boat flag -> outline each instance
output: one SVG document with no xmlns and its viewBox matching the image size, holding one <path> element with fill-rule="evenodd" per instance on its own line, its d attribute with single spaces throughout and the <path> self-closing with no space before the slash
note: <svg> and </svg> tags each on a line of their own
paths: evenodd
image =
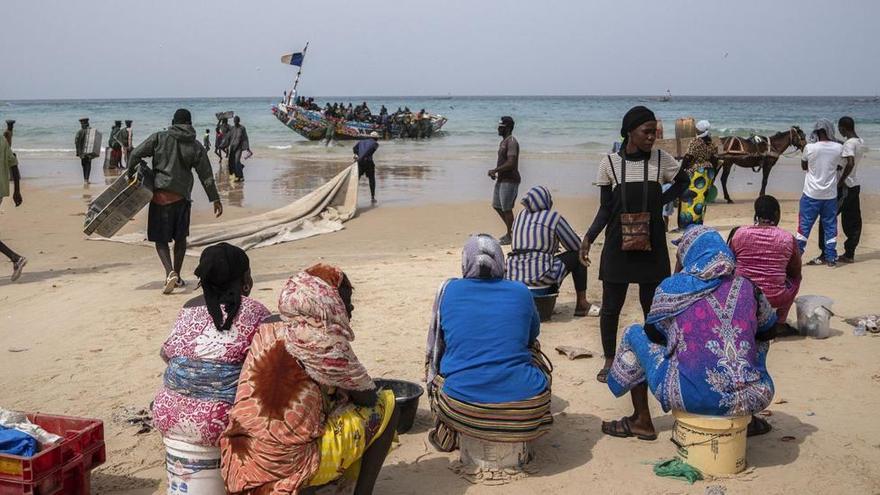
<svg viewBox="0 0 880 495">
<path fill-rule="evenodd" d="M 288 65 L 298 66 L 302 66 L 303 61 L 304 57 L 304 52 L 297 52 L 291 54 L 283 55 L 281 58 L 281 62 Z"/>
</svg>

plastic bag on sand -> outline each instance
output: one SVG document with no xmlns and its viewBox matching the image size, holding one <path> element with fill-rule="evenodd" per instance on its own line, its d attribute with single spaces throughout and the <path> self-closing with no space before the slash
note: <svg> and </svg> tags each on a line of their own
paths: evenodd
<svg viewBox="0 0 880 495">
<path fill-rule="evenodd" d="M 834 315 L 831 309 L 834 300 L 824 296 L 812 295 L 798 296 L 795 301 L 797 314 L 797 321 L 798 329 L 802 335 L 808 336 L 813 338 L 822 339 L 827 338 L 830 334 L 830 317 Z"/>
</svg>

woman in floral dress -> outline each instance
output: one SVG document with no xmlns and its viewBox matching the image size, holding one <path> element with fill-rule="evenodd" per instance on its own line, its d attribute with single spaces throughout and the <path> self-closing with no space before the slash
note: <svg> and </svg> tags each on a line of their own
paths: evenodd
<svg viewBox="0 0 880 495">
<path fill-rule="evenodd" d="M 776 314 L 758 287 L 744 277 L 735 276 L 735 257 L 716 230 L 695 224 L 686 230 L 679 243 L 677 257 L 680 270 L 662 282 L 656 292 L 645 325 L 632 325 L 626 330 L 608 376 L 608 387 L 618 397 L 630 391 L 635 413 L 616 421 L 603 422 L 602 429 L 607 435 L 652 440 L 657 437 L 648 408 L 647 394 L 649 387 L 665 411 L 677 410 L 700 415 L 727 416 L 754 415 L 767 407 L 774 396 L 774 386 L 766 368 L 766 356 L 776 320 Z M 769 424 L 753 417 L 749 435 L 769 432 Z"/>
<path fill-rule="evenodd" d="M 168 493 L 197 493 L 188 486 L 194 476 L 214 478 L 207 486 L 213 488 L 198 493 L 225 493 L 220 472 L 219 439 L 228 422 L 228 413 L 234 401 L 240 371 L 258 327 L 270 314 L 267 308 L 248 296 L 252 286 L 248 256 L 239 248 L 223 243 L 204 249 L 195 273 L 200 280 L 203 295 L 188 301 L 181 310 L 170 335 L 162 346 L 161 355 L 167 364 L 162 386 L 156 396 L 152 408 L 154 425 L 162 434 L 167 451 Z M 189 457 L 180 456 L 180 452 L 195 453 Z"/>
</svg>

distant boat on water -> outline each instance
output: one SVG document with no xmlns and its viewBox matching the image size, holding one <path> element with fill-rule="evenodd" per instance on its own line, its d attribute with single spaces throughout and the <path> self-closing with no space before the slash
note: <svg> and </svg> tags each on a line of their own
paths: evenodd
<svg viewBox="0 0 880 495">
<path fill-rule="evenodd" d="M 367 138 L 374 134 L 378 139 L 403 138 L 427 138 L 440 131 L 448 119 L 438 114 L 431 114 L 425 111 L 413 112 L 408 109 L 392 113 L 371 114 L 367 108 L 359 106 L 356 112 L 337 108 L 337 114 L 324 109 L 310 98 L 297 97 L 296 92 L 308 43 L 302 52 L 285 55 L 281 58 L 282 64 L 299 66 L 292 90 L 284 96 L 283 100 L 271 108 L 273 115 L 288 128 L 309 140 L 334 139 L 354 140 Z"/>
<path fill-rule="evenodd" d="M 664 102 L 668 102 L 672 100 L 672 95 L 670 90 L 668 89 L 667 88 L 666 94 L 662 97 L 661 97 L 660 101 Z"/>
</svg>

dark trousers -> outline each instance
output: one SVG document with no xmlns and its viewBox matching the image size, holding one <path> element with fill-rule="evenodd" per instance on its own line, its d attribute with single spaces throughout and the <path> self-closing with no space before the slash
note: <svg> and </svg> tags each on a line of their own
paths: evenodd
<svg viewBox="0 0 880 495">
<path fill-rule="evenodd" d="M 600 312 L 600 328 L 603 351 L 606 358 L 614 357 L 616 350 L 618 329 L 620 314 L 626 299 L 627 291 L 630 284 L 626 283 L 612 283 L 603 281 L 603 287 L 602 306 Z M 641 283 L 639 287 L 639 298 L 645 318 L 650 310 L 654 294 L 659 283 Z"/>
<path fill-rule="evenodd" d="M 230 148 L 229 147 L 227 159 L 227 164 L 229 169 L 229 173 L 234 175 L 239 179 L 243 178 L 243 165 L 241 162 L 242 149 Z"/>
<path fill-rule="evenodd" d="M 83 171 L 83 178 L 85 182 L 89 181 L 91 171 L 91 167 L 92 157 L 81 157 L 81 164 Z"/>
<path fill-rule="evenodd" d="M 371 160 L 363 160 L 358 162 L 359 178 L 364 175 L 367 176 L 372 199 L 375 199 L 376 180 L 375 179 L 375 163 Z"/>
<path fill-rule="evenodd" d="M 851 188 L 844 186 L 846 191 L 843 200 L 839 202 L 838 213 L 841 218 L 841 226 L 846 239 L 844 243 L 844 256 L 854 259 L 856 247 L 859 245 L 862 227 L 862 220 L 860 208 L 860 186 L 856 186 Z M 824 230 L 820 222 L 819 229 L 819 240 L 820 252 L 824 252 L 825 240 Z"/>
<path fill-rule="evenodd" d="M 563 263 L 567 270 L 570 274 L 576 291 L 585 291 L 587 287 L 587 271 L 585 266 L 580 263 L 578 252 L 574 251 L 568 251 L 557 256 Z"/>
</svg>

